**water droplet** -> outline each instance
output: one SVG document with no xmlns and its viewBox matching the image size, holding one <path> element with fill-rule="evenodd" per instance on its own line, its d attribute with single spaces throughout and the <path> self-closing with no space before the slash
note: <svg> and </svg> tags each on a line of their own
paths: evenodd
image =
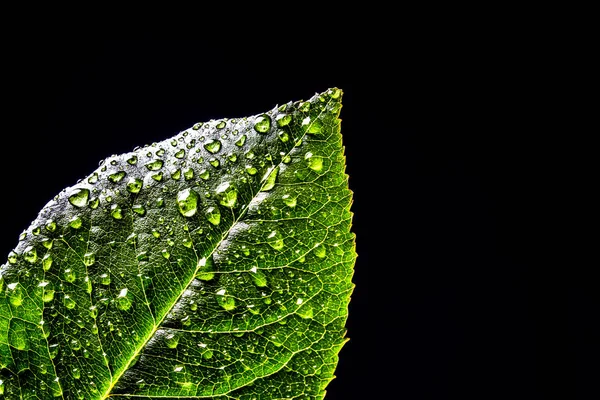
<svg viewBox="0 0 600 400">
<path fill-rule="evenodd" d="M 314 253 L 317 257 L 322 258 L 324 258 L 326 255 L 326 248 L 322 245 L 317 245 L 314 249 Z"/>
<path fill-rule="evenodd" d="M 323 128 L 323 124 L 320 119 L 316 119 L 312 121 L 312 122 L 309 126 L 308 130 L 307 131 L 308 134 L 319 134 L 321 133 Z"/>
<path fill-rule="evenodd" d="M 250 274 L 254 283 L 257 287 L 266 287 L 267 285 L 267 278 L 265 274 L 262 271 L 258 270 L 256 266 L 255 266 L 250 270 L 251 274 Z"/>
<path fill-rule="evenodd" d="M 89 207 L 92 209 L 96 209 L 99 205 L 99 198 L 96 197 L 91 199 L 90 198 Z"/>
<path fill-rule="evenodd" d="M 226 289 L 220 289 L 220 290 L 216 292 L 216 299 L 218 304 L 223 308 L 228 311 L 234 310 L 235 306 L 235 299 L 231 296 L 226 294 Z"/>
<path fill-rule="evenodd" d="M 69 202 L 73 205 L 80 208 L 85 206 L 87 203 L 89 197 L 89 193 L 90 193 L 88 189 L 76 189 L 74 193 L 69 198 Z"/>
<path fill-rule="evenodd" d="M 166 335 L 165 335 L 164 339 L 167 346 L 168 347 L 172 349 L 175 349 L 178 345 L 179 339 L 179 335 L 178 335 L 171 333 Z"/>
<path fill-rule="evenodd" d="M 236 206 L 237 200 L 237 196 L 238 194 L 237 189 L 228 182 L 221 183 L 216 189 L 216 194 L 220 204 L 227 207 L 232 208 Z"/>
<path fill-rule="evenodd" d="M 208 221 L 214 225 L 219 225 L 221 217 L 220 210 L 216 207 L 210 207 L 206 210 L 205 214 Z"/>
<path fill-rule="evenodd" d="M 108 176 L 109 181 L 111 181 L 112 183 L 116 183 L 120 182 L 125 176 L 127 174 L 123 171 L 119 171 Z"/>
<path fill-rule="evenodd" d="M 98 179 L 98 175 L 97 173 L 93 173 L 88 179 L 88 183 L 93 184 L 97 183 Z"/>
<path fill-rule="evenodd" d="M 314 156 L 311 152 L 307 152 L 305 155 L 305 159 L 307 160 L 309 168 L 317 172 L 321 171 L 323 167 L 323 158 L 318 156 Z"/>
<path fill-rule="evenodd" d="M 303 112 L 308 112 L 310 110 L 311 104 L 308 102 L 302 102 L 299 106 L 299 110 Z"/>
<path fill-rule="evenodd" d="M 152 171 L 156 171 L 162 168 L 163 164 L 163 161 L 161 160 L 155 160 L 145 165 L 148 170 Z"/>
<path fill-rule="evenodd" d="M 95 262 L 95 254 L 92 252 L 88 252 L 84 254 L 83 261 L 86 266 L 90 266 L 94 264 Z"/>
<path fill-rule="evenodd" d="M 209 162 L 213 167 L 218 168 L 220 165 L 220 161 L 218 159 L 212 158 L 214 159 L 209 160 Z"/>
<path fill-rule="evenodd" d="M 44 271 L 48 271 L 51 267 L 53 262 L 53 258 L 51 254 L 50 253 L 46 253 L 42 259 L 42 263 L 43 269 Z"/>
<path fill-rule="evenodd" d="M 280 127 L 283 127 L 289 125 L 289 124 L 292 120 L 292 115 L 290 114 L 279 114 L 276 118 L 277 125 Z"/>
<path fill-rule="evenodd" d="M 67 309 L 72 309 L 76 306 L 76 302 L 67 294 L 65 294 L 63 298 L 63 303 Z"/>
<path fill-rule="evenodd" d="M 44 287 L 43 292 L 42 298 L 43 302 L 50 302 L 54 299 L 55 291 L 50 283 Z"/>
<path fill-rule="evenodd" d="M 117 204 L 113 204 L 111 207 L 111 216 L 115 219 L 119 220 L 123 218 L 122 211 L 122 210 Z"/>
<path fill-rule="evenodd" d="M 216 126 L 217 129 L 221 129 L 225 128 L 226 124 L 226 122 L 224 121 L 220 121 L 222 122 L 219 122 Z"/>
<path fill-rule="evenodd" d="M 198 271 L 196 275 L 197 279 L 205 281 L 209 281 L 213 279 L 215 275 L 213 271 L 213 260 L 212 256 L 208 258 L 204 257 L 198 261 Z"/>
<path fill-rule="evenodd" d="M 272 231 L 268 236 L 267 238 L 267 242 L 273 249 L 278 250 L 282 250 L 284 246 L 284 242 L 281 234 L 277 231 Z"/>
<path fill-rule="evenodd" d="M 40 234 L 41 230 L 40 227 L 37 227 L 32 230 L 32 234 L 36 236 Z"/>
<path fill-rule="evenodd" d="M 211 140 L 204 144 L 204 148 L 209 152 L 213 154 L 214 154 L 220 151 L 221 147 L 221 142 L 218 140 Z"/>
<path fill-rule="evenodd" d="M 18 319 L 12 319 L 10 325 L 10 329 L 8 330 L 8 334 L 9 344 L 14 348 L 21 351 L 29 349 L 29 338 L 26 331 L 25 322 Z"/>
<path fill-rule="evenodd" d="M 277 176 L 279 171 L 278 167 L 274 169 L 266 176 L 266 179 L 261 191 L 268 191 L 272 189 L 275 185 Z"/>
<path fill-rule="evenodd" d="M 72 371 L 72 375 L 74 379 L 80 379 L 81 375 L 80 370 L 77 368 L 73 368 Z"/>
<path fill-rule="evenodd" d="M 65 269 L 64 273 L 64 277 L 66 281 L 71 283 L 75 281 L 76 279 L 76 273 L 69 268 L 70 269 Z"/>
<path fill-rule="evenodd" d="M 8 260 L 9 264 L 13 265 L 17 262 L 18 258 L 17 252 L 11 251 L 8 256 Z"/>
<path fill-rule="evenodd" d="M 233 153 L 228 156 L 228 160 L 231 162 L 236 162 L 237 160 L 237 155 Z"/>
<path fill-rule="evenodd" d="M 133 178 L 130 178 L 127 184 L 127 190 L 131 193 L 139 193 L 143 185 L 143 181 L 139 178 L 131 177 Z"/>
<path fill-rule="evenodd" d="M 137 164 L 138 158 L 136 155 L 134 155 L 131 157 L 126 161 L 131 165 L 133 165 Z"/>
<path fill-rule="evenodd" d="M 16 283 L 12 283 L 7 285 L 9 301 L 14 306 L 20 306 L 23 302 L 23 295 L 24 295 L 22 286 L 17 282 Z"/>
<path fill-rule="evenodd" d="M 155 203 L 158 208 L 159 208 L 163 207 L 164 203 L 164 199 L 162 198 L 157 198 Z"/>
<path fill-rule="evenodd" d="M 291 161 L 291 156 L 288 154 L 286 155 L 282 158 L 282 162 L 285 164 L 289 164 Z"/>
<path fill-rule="evenodd" d="M 254 175 L 259 171 L 254 167 L 251 165 L 249 164 L 245 166 L 245 170 L 248 174 L 253 176 Z"/>
<path fill-rule="evenodd" d="M 49 232 L 53 232 L 55 231 L 57 226 L 55 222 L 52 220 L 48 220 L 46 223 L 45 227 Z"/>
<path fill-rule="evenodd" d="M 156 238 L 159 238 L 161 235 L 159 231 L 154 228 L 151 231 L 152 235 Z"/>
<path fill-rule="evenodd" d="M 166 259 L 169 259 L 170 258 L 170 254 L 168 250 L 167 249 L 163 249 L 161 252 L 162 256 Z"/>
<path fill-rule="evenodd" d="M 71 349 L 76 351 L 81 349 L 81 344 L 79 340 L 75 338 L 72 338 L 69 343 Z"/>
<path fill-rule="evenodd" d="M 297 203 L 297 199 L 289 194 L 286 194 L 282 196 L 282 198 L 284 202 L 288 207 L 293 208 L 295 207 Z"/>
<path fill-rule="evenodd" d="M 179 151 L 175 153 L 175 157 L 179 159 L 182 159 L 185 155 L 185 151 L 186 150 L 183 149 L 179 150 Z"/>
<path fill-rule="evenodd" d="M 28 262 L 32 264 L 36 262 L 38 258 L 37 256 L 37 252 L 35 248 L 31 246 L 29 246 L 24 250 L 23 257 L 27 262 Z"/>
<path fill-rule="evenodd" d="M 271 126 L 271 119 L 268 115 L 264 114 L 260 116 L 258 116 L 255 120 L 254 128 L 257 132 L 261 133 L 265 133 L 268 132 Z"/>
<path fill-rule="evenodd" d="M 194 124 L 195 125 L 191 128 L 195 130 L 201 129 L 199 128 L 202 127 L 203 123 L 202 122 Z"/>
<path fill-rule="evenodd" d="M 130 309 L 131 305 L 131 301 L 129 298 L 128 294 L 128 290 L 129 289 L 125 288 L 120 291 L 120 292 L 116 302 L 117 303 L 117 307 L 121 310 L 126 310 Z"/>
<path fill-rule="evenodd" d="M 245 142 L 247 137 L 246 135 L 243 135 L 234 143 L 239 147 L 243 146 Z"/>
<path fill-rule="evenodd" d="M 162 181 L 163 177 L 163 173 L 162 171 L 151 175 L 152 179 L 159 182 Z"/>
<path fill-rule="evenodd" d="M 104 273 L 100 275 L 100 283 L 103 285 L 108 285 L 111 283 L 111 279 L 109 274 L 105 273 Z"/>
<path fill-rule="evenodd" d="M 78 216 L 73 216 L 69 221 L 69 226 L 74 229 L 78 229 L 81 228 L 82 224 L 82 221 L 80 217 Z"/>
<path fill-rule="evenodd" d="M 199 199 L 199 195 L 192 189 L 186 189 L 179 192 L 177 196 L 177 201 L 179 208 L 180 213 L 184 216 L 190 217 L 196 214 Z"/>
<path fill-rule="evenodd" d="M 182 241 L 182 243 L 185 247 L 190 248 L 191 248 L 193 243 L 191 239 L 189 238 L 184 238 Z"/>
<path fill-rule="evenodd" d="M 155 154 L 160 157 L 162 157 L 164 155 L 165 151 L 165 150 L 161 148 L 160 150 L 159 148 L 158 152 L 157 150 Z"/>
<path fill-rule="evenodd" d="M 208 180 L 210 178 L 210 174 L 208 170 L 202 170 L 199 175 L 203 180 Z"/>
<path fill-rule="evenodd" d="M 137 214 L 142 216 L 145 215 L 146 211 L 145 207 L 142 205 L 134 205 L 132 208 L 133 211 Z"/>
<path fill-rule="evenodd" d="M 174 180 L 179 180 L 181 176 L 181 169 L 177 169 L 171 172 L 171 178 Z"/>
<path fill-rule="evenodd" d="M 194 177 L 194 170 L 190 168 L 188 168 L 188 169 L 184 171 L 184 177 L 186 181 L 192 180 Z"/>
<path fill-rule="evenodd" d="M 340 89 L 336 88 L 332 88 L 326 93 L 333 99 L 337 99 L 341 96 L 342 92 Z"/>
<path fill-rule="evenodd" d="M 288 133 L 284 131 L 279 131 L 277 134 L 278 138 L 283 142 L 288 142 L 290 137 Z"/>
<path fill-rule="evenodd" d="M 144 251 L 141 251 L 137 256 L 137 260 L 141 262 L 144 261 L 148 261 L 149 257 L 149 256 L 148 252 Z"/>
</svg>

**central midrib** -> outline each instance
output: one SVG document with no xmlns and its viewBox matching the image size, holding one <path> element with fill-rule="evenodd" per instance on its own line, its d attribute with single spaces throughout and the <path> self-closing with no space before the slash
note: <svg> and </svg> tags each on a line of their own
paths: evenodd
<svg viewBox="0 0 600 400">
<path fill-rule="evenodd" d="M 114 375 L 110 385 L 100 399 L 105 400 L 110 396 L 111 392 L 121 377 L 129 368 L 131 364 L 145 347 L 148 342 L 154 335 L 166 317 L 177 303 L 195 278 L 199 270 L 198 261 L 198 256 L 194 245 L 194 251 L 196 254 L 196 268 L 190 279 L 184 287 L 184 289 L 174 301 L 169 310 L 165 312 L 161 319 L 157 321 L 153 328 L 145 339 L 141 343 L 127 363 L 123 368 Z M 256 193 L 242 210 L 226 232 L 222 235 L 222 239 L 216 244 L 207 257 L 211 256 L 231 230 L 240 220 L 245 214 L 253 200 L 260 194 L 269 174 L 265 174 L 262 181 L 259 189 Z M 320 111 L 316 118 L 309 123 L 302 134 L 300 139 L 302 140 L 312 125 L 321 115 L 327 108 L 331 101 L 331 97 L 327 102 L 326 106 Z M 297 147 L 293 146 L 281 159 L 282 160 L 287 156 Z M 283 161 L 280 161 L 273 169 L 281 167 Z"/>
</svg>

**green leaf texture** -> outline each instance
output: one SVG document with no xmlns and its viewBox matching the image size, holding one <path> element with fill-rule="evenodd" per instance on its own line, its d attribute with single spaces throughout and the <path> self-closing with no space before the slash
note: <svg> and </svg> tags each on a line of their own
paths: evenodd
<svg viewBox="0 0 600 400">
<path fill-rule="evenodd" d="M 259 115 L 199 123 L 172 138 L 103 161 L 95 172 L 58 195 L 44 207 L 0 268 L 0 396 L 9 399 L 175 399 L 198 398 L 225 399 L 322 399 L 336 367 L 339 351 L 345 342 L 345 326 L 355 260 L 355 238 L 351 230 L 351 201 L 340 130 L 341 89 L 333 88 L 306 101 L 291 102 Z"/>
</svg>

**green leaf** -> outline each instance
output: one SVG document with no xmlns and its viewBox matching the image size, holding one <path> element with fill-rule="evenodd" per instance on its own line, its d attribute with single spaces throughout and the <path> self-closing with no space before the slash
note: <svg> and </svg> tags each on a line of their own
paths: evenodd
<svg viewBox="0 0 600 400">
<path fill-rule="evenodd" d="M 97 170 L 47 203 L 0 268 L 0 394 L 9 399 L 28 398 L 99 399 L 112 398 L 321 399 L 333 375 L 345 337 L 347 309 L 353 286 L 351 279 L 356 256 L 354 235 L 351 231 L 351 193 L 348 187 L 340 128 L 341 90 L 333 88 L 306 101 L 288 103 L 259 115 L 199 123 L 172 138 L 104 161 Z"/>
</svg>

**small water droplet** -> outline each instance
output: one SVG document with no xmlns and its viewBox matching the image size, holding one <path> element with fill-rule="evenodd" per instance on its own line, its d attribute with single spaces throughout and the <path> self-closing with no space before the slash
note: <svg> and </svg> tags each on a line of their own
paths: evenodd
<svg viewBox="0 0 600 400">
<path fill-rule="evenodd" d="M 18 319 L 11 320 L 10 329 L 8 330 L 8 334 L 9 344 L 14 348 L 21 351 L 29 349 L 29 338 L 25 326 L 25 322 Z"/>
<path fill-rule="evenodd" d="M 336 88 L 332 88 L 326 93 L 333 99 L 337 99 L 341 96 L 342 92 L 340 89 Z"/>
<path fill-rule="evenodd" d="M 189 168 L 184 171 L 184 177 L 186 181 L 192 180 L 194 177 L 194 170 L 191 168 Z"/>
<path fill-rule="evenodd" d="M 95 197 L 91 199 L 90 199 L 89 203 L 89 207 L 92 209 L 96 209 L 99 205 L 99 198 Z"/>
<path fill-rule="evenodd" d="M 221 217 L 220 211 L 218 207 L 210 207 L 206 210 L 205 214 L 207 219 L 211 224 L 216 225 L 214 226 L 219 225 Z"/>
<path fill-rule="evenodd" d="M 74 379 L 80 379 L 81 375 L 80 370 L 77 368 L 73 368 L 72 371 L 72 375 Z"/>
<path fill-rule="evenodd" d="M 245 135 L 243 135 L 234 143 L 239 147 L 243 146 L 246 141 L 247 136 Z"/>
<path fill-rule="evenodd" d="M 151 175 L 152 179 L 159 182 L 162 181 L 163 177 L 163 173 L 162 171 Z"/>
<path fill-rule="evenodd" d="M 160 149 L 155 153 L 158 157 L 162 157 L 164 155 L 165 151 L 165 150 L 161 148 L 162 149 Z"/>
<path fill-rule="evenodd" d="M 84 254 L 83 261 L 86 266 L 90 266 L 94 264 L 95 262 L 95 254 L 92 252 L 88 252 Z"/>
<path fill-rule="evenodd" d="M 13 265 L 17 262 L 18 258 L 17 252 L 11 251 L 8 256 L 8 260 L 9 264 Z"/>
<path fill-rule="evenodd" d="M 90 306 L 89 309 L 90 316 L 94 319 L 96 319 L 98 315 L 98 310 L 97 306 Z"/>
<path fill-rule="evenodd" d="M 70 344 L 71 349 L 76 351 L 81 349 L 82 346 L 80 341 L 78 339 L 74 338 L 73 337 L 70 341 L 69 346 Z"/>
<path fill-rule="evenodd" d="M 135 193 L 133 194 L 139 193 L 143 185 L 143 181 L 139 178 L 131 177 L 128 182 L 127 185 L 127 190 L 131 193 Z"/>
<path fill-rule="evenodd" d="M 152 171 L 156 171 L 162 168 L 163 164 L 164 164 L 162 160 L 155 160 L 145 165 L 148 170 Z"/>
<path fill-rule="evenodd" d="M 142 205 L 137 204 L 139 205 L 133 205 L 132 209 L 135 213 L 142 216 L 145 215 L 146 211 L 145 207 Z"/>
<path fill-rule="evenodd" d="M 17 282 L 15 282 L 7 285 L 9 301 L 14 306 L 20 306 L 23 302 L 23 295 L 24 295 L 22 286 Z"/>
<path fill-rule="evenodd" d="M 98 175 L 97 173 L 93 173 L 88 179 L 88 183 L 93 184 L 97 183 L 98 179 Z"/>
<path fill-rule="evenodd" d="M 55 231 L 57 226 L 55 222 L 52 220 L 48 220 L 46 223 L 45 227 L 49 232 L 53 232 Z"/>
<path fill-rule="evenodd" d="M 126 161 L 131 165 L 133 165 L 137 164 L 138 158 L 136 155 L 134 155 L 131 157 Z"/>
<path fill-rule="evenodd" d="M 170 253 L 167 249 L 163 249 L 161 252 L 162 255 L 165 259 L 169 259 L 170 257 Z"/>
<path fill-rule="evenodd" d="M 73 216 L 69 221 L 69 226 L 74 229 L 78 229 L 81 228 L 82 224 L 82 221 L 80 217 L 78 216 Z"/>
<path fill-rule="evenodd" d="M 177 196 L 177 201 L 179 208 L 180 213 L 184 216 L 190 217 L 196 214 L 199 199 L 199 195 L 192 189 L 186 189 L 179 192 Z"/>
<path fill-rule="evenodd" d="M 152 235 L 156 238 L 160 238 L 161 235 L 159 231 L 154 228 L 151 231 Z"/>
<path fill-rule="evenodd" d="M 282 196 L 282 198 L 287 207 L 293 208 L 295 207 L 297 203 L 297 199 L 291 195 L 290 194 L 286 194 Z"/>
<path fill-rule="evenodd" d="M 265 114 L 261 114 L 263 115 L 257 117 L 255 120 L 254 128 L 257 132 L 261 133 L 265 133 L 268 132 L 271 126 L 271 118 L 267 115 Z"/>
<path fill-rule="evenodd" d="M 88 189 L 76 189 L 74 193 L 69 198 L 69 202 L 73 205 L 80 208 L 85 206 L 87 203 L 89 197 L 89 193 L 90 193 Z"/>
<path fill-rule="evenodd" d="M 323 167 L 323 158 L 318 156 L 314 156 L 311 152 L 307 152 L 305 155 L 305 159 L 307 160 L 309 168 L 317 172 L 321 171 Z"/>
<path fill-rule="evenodd" d="M 222 122 L 219 122 L 216 126 L 217 129 L 221 129 L 225 128 L 226 124 L 226 122 L 224 121 L 220 121 Z"/>
<path fill-rule="evenodd" d="M 174 180 L 179 180 L 181 176 L 181 169 L 176 169 L 171 172 L 171 178 Z"/>
<path fill-rule="evenodd" d="M 141 251 L 137 256 L 137 260 L 141 262 L 146 261 L 148 261 L 149 257 L 149 256 L 148 252 L 144 251 Z"/>
<path fill-rule="evenodd" d="M 289 124 L 292 120 L 292 115 L 290 114 L 279 114 L 276 118 L 276 122 L 279 127 L 283 127 L 289 125 Z"/>
<path fill-rule="evenodd" d="M 310 110 L 311 104 L 308 102 L 302 102 L 299 106 L 299 110 L 303 112 L 308 112 Z"/>
<path fill-rule="evenodd" d="M 75 281 L 76 279 L 76 274 L 72 269 L 68 268 L 69 269 L 65 269 L 64 273 L 64 277 L 66 281 L 71 283 Z"/>
<path fill-rule="evenodd" d="M 40 234 L 41 230 L 40 227 L 37 227 L 32 230 L 32 234 L 36 236 Z"/>
<path fill-rule="evenodd" d="M 108 285 L 111 283 L 111 279 L 109 274 L 105 273 L 104 273 L 100 275 L 100 283 L 103 285 Z"/>
<path fill-rule="evenodd" d="M 210 174 L 208 170 L 202 170 L 199 175 L 201 179 L 206 180 L 208 180 L 210 178 Z"/>
<path fill-rule="evenodd" d="M 208 258 L 204 257 L 198 261 L 198 271 L 196 275 L 197 279 L 205 281 L 209 281 L 213 279 L 215 275 L 213 271 L 213 260 L 212 256 Z"/>
<path fill-rule="evenodd" d="M 67 309 L 71 309 L 75 308 L 76 304 L 76 302 L 67 294 L 65 294 L 63 298 L 63 303 Z"/>
<path fill-rule="evenodd" d="M 218 140 L 211 140 L 204 144 L 204 148 L 209 152 L 213 154 L 214 154 L 220 151 L 221 147 L 221 142 Z"/>
<path fill-rule="evenodd" d="M 182 159 L 185 155 L 185 151 L 184 149 L 180 149 L 179 151 L 175 153 L 175 157 L 179 159 Z"/>
<path fill-rule="evenodd" d="M 209 162 L 213 167 L 218 168 L 220 165 L 220 161 L 218 159 L 214 158 L 213 158 L 209 160 Z"/>
<path fill-rule="evenodd" d="M 276 250 L 280 250 L 284 248 L 284 243 L 283 238 L 280 232 L 276 231 L 272 231 L 268 236 L 267 238 L 267 242 L 272 248 Z"/>
<path fill-rule="evenodd" d="M 191 128 L 195 130 L 201 129 L 199 128 L 202 127 L 203 123 L 202 122 L 194 124 L 195 125 Z"/>
<path fill-rule="evenodd" d="M 314 248 L 314 253 L 317 257 L 322 258 L 324 258 L 326 255 L 326 248 L 322 245 L 316 245 L 318 246 Z"/>
<path fill-rule="evenodd" d="M 245 166 L 245 171 L 250 175 L 256 175 L 256 174 L 258 171 L 255 167 L 249 164 Z"/>
<path fill-rule="evenodd" d="M 184 238 L 182 241 L 182 243 L 185 247 L 190 248 L 191 248 L 193 243 L 191 239 L 189 238 Z"/>
<path fill-rule="evenodd" d="M 267 279 L 266 275 L 255 266 L 250 270 L 251 274 L 250 274 L 254 283 L 257 287 L 266 287 L 267 285 Z"/>
<path fill-rule="evenodd" d="M 216 299 L 218 304 L 223 308 L 228 311 L 234 310 L 235 306 L 235 299 L 231 296 L 226 294 L 226 289 L 220 289 L 220 290 L 216 292 Z"/>
<path fill-rule="evenodd" d="M 123 218 L 122 210 L 117 204 L 113 204 L 111 207 L 111 216 L 115 219 L 119 220 Z"/>
<path fill-rule="evenodd" d="M 286 155 L 282 158 L 282 162 L 285 164 L 289 164 L 291 161 L 291 156 L 288 154 Z"/>
<path fill-rule="evenodd" d="M 166 335 L 165 335 L 164 339 L 167 346 L 168 347 L 172 349 L 175 349 L 178 345 L 179 339 L 179 335 L 178 335 L 171 333 Z"/>
<path fill-rule="evenodd" d="M 50 302 L 54 299 L 55 291 L 54 289 L 53 291 L 53 286 L 50 284 L 49 284 L 44 287 L 43 292 L 42 298 L 43 302 Z"/>
<path fill-rule="evenodd" d="M 124 171 L 120 171 L 109 175 L 108 178 L 112 183 L 116 183 L 120 182 L 125 176 L 126 174 Z"/>
</svg>

